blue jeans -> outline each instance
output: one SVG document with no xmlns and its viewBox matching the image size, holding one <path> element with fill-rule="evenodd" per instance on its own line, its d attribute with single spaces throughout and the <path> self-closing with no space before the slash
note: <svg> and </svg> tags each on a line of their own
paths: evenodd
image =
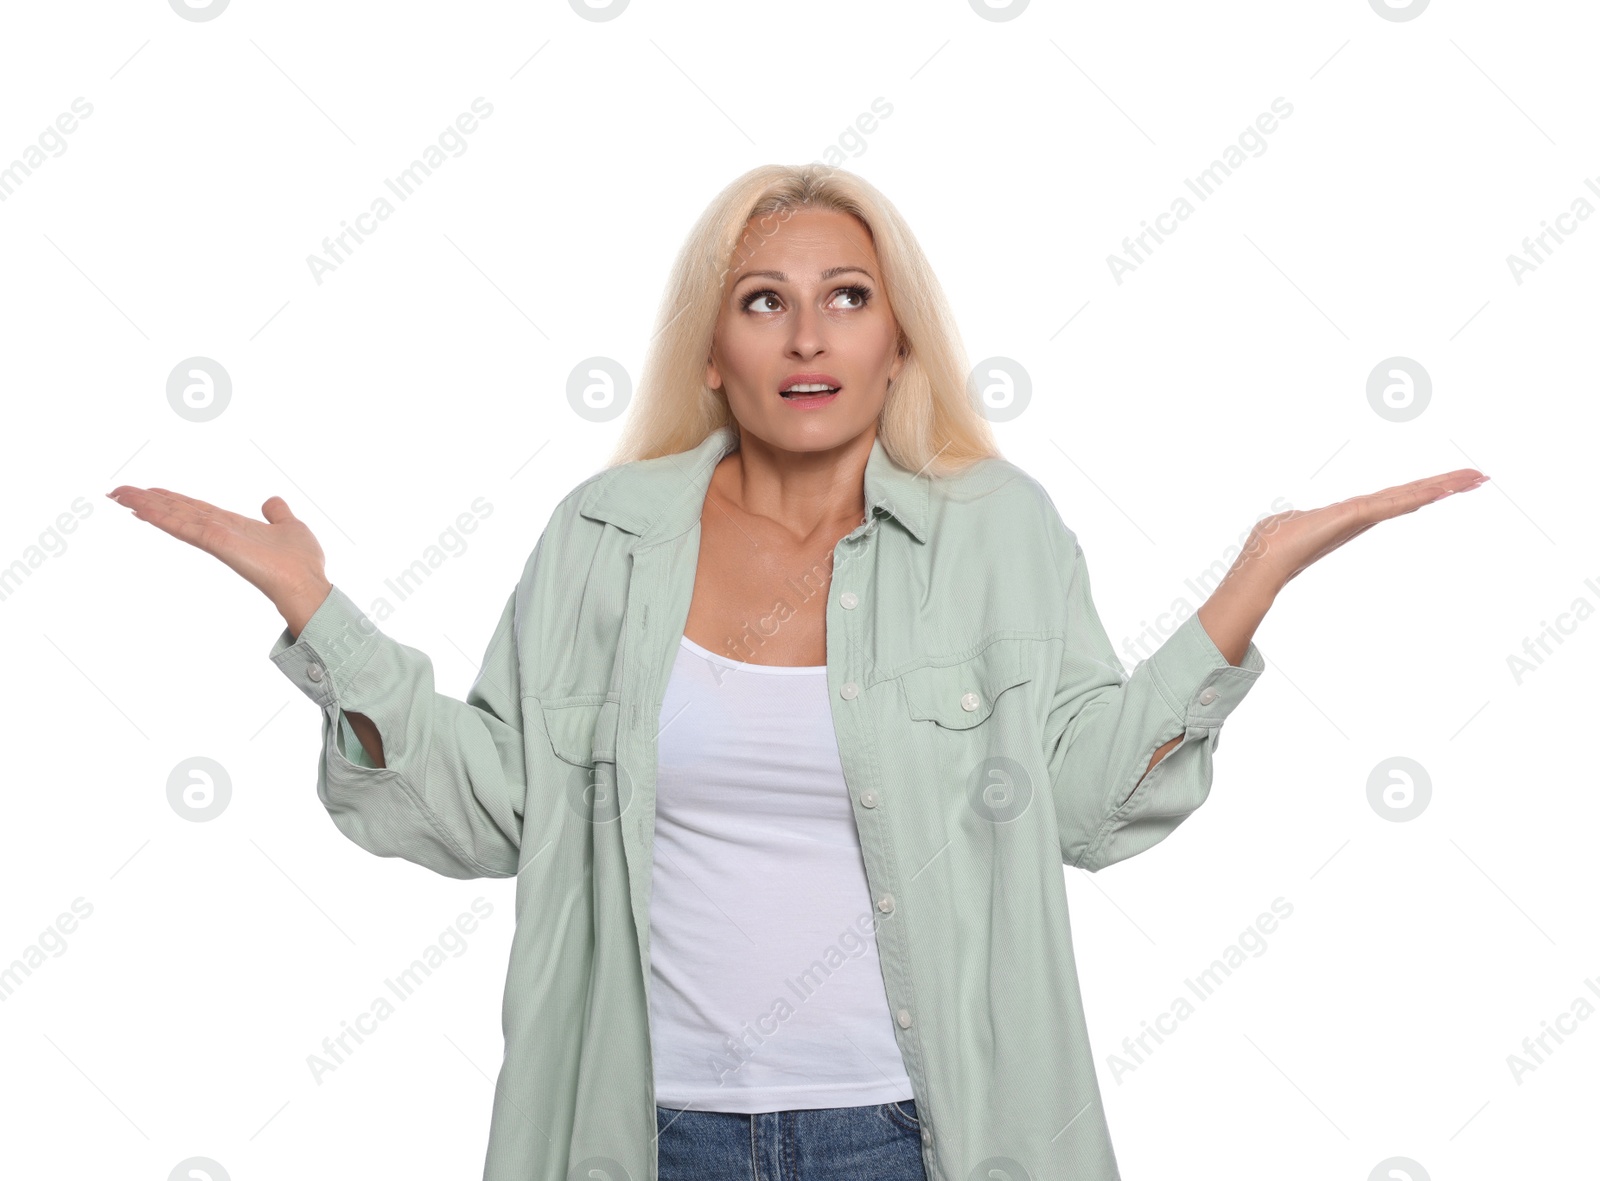
<svg viewBox="0 0 1600 1181">
<path fill-rule="evenodd" d="M 927 1181 L 921 1157 L 921 1131 L 913 1099 L 878 1105 L 741 1114 L 657 1107 L 659 1181 Z"/>
</svg>

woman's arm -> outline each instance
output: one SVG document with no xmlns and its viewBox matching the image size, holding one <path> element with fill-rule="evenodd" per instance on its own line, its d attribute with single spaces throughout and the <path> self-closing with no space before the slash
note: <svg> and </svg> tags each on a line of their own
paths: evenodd
<svg viewBox="0 0 1600 1181">
<path fill-rule="evenodd" d="M 332 584 L 323 578 L 321 582 L 276 604 L 286 623 L 290 636 L 297 640 L 301 632 L 332 590 Z M 359 713 L 345 712 L 344 716 L 366 752 L 373 768 L 385 768 L 381 735 L 377 727 L 369 718 Z"/>
<path fill-rule="evenodd" d="M 1294 510 L 1264 518 L 1257 523 L 1232 568 L 1197 613 L 1207 634 L 1230 664 L 1239 665 L 1259 624 L 1285 584 L 1305 568 L 1381 520 L 1407 513 L 1446 496 L 1478 487 L 1489 478 L 1473 469 L 1462 469 L 1307 511 Z M 1157 748 L 1145 772 L 1152 768 L 1182 740 L 1180 735 Z"/>
<path fill-rule="evenodd" d="M 376 855 L 400 857 L 452 878 L 513 877 L 518 869 L 522 820 L 527 791 L 514 590 L 508 596 L 478 676 L 464 701 L 436 692 L 431 659 L 385 635 L 325 575 L 322 547 L 279 496 L 264 502 L 260 521 L 166 489 L 121 486 L 107 494 L 143 520 L 221 560 L 267 595 L 287 624 L 268 655 L 293 684 L 322 710 L 324 727 L 316 791 L 336 825 L 353 842 Z M 524 568 L 524 579 L 532 575 L 542 543 Z"/>
</svg>

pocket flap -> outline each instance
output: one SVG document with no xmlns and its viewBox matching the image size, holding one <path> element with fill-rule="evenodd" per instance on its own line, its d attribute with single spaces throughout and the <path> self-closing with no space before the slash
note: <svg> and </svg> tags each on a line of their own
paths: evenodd
<svg viewBox="0 0 1600 1181">
<path fill-rule="evenodd" d="M 615 743 L 620 716 L 618 702 L 601 696 L 590 695 L 585 697 L 565 699 L 555 702 L 540 702 L 547 734 L 554 752 L 561 760 L 580 766 L 593 766 L 596 761 L 615 761 Z"/>
<path fill-rule="evenodd" d="M 968 729 L 989 718 L 1001 693 L 1030 679 L 1022 663 L 1020 650 L 1013 644 L 994 643 L 973 658 L 945 665 L 931 665 L 905 672 L 899 678 L 911 718 L 932 721 L 947 729 Z"/>
</svg>

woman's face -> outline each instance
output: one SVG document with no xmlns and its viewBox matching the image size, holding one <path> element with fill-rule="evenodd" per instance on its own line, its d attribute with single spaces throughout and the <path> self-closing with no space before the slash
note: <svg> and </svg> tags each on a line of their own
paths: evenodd
<svg viewBox="0 0 1600 1181">
<path fill-rule="evenodd" d="M 872 427 L 883 405 L 888 383 L 899 374 L 905 359 L 898 351 L 899 331 L 883 289 L 878 259 L 869 233 L 853 216 L 836 211 L 804 208 L 749 224 L 744 242 L 755 244 L 729 274 L 705 377 L 709 388 L 722 388 L 742 434 L 752 435 L 777 450 L 800 452 L 837 448 Z M 836 393 L 784 395 L 792 385 L 833 387 Z"/>
</svg>

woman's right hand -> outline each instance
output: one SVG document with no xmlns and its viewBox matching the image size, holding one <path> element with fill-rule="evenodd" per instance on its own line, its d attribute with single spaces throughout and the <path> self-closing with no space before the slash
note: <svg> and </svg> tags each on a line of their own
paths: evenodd
<svg viewBox="0 0 1600 1181">
<path fill-rule="evenodd" d="M 273 496 L 262 504 L 263 522 L 163 488 L 140 488 L 124 485 L 114 489 L 106 495 L 132 511 L 136 517 L 214 556 L 263 592 L 284 617 L 291 633 L 297 636 L 332 588 L 325 575 L 323 550 L 305 523 L 294 516 L 281 496 Z"/>
</svg>

